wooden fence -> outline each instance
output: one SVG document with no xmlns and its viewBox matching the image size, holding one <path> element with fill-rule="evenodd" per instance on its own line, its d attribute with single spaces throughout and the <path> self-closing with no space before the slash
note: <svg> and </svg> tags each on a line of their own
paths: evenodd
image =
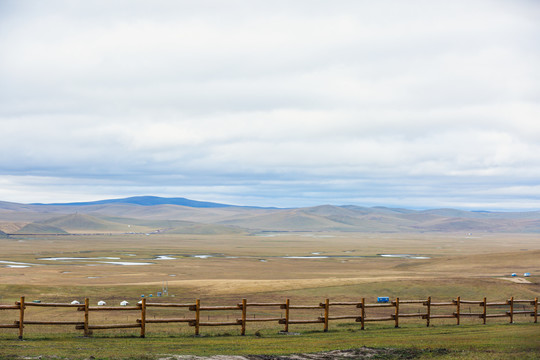
<svg viewBox="0 0 540 360">
<path fill-rule="evenodd" d="M 140 330 L 140 337 L 145 337 L 147 324 L 174 323 L 185 323 L 194 328 L 195 335 L 200 335 L 200 327 L 213 326 L 240 326 L 240 335 L 245 335 L 247 324 L 251 322 L 275 322 L 283 326 L 281 331 L 289 333 L 289 326 L 297 324 L 322 324 L 324 332 L 328 331 L 330 322 L 338 320 L 344 321 L 352 320 L 360 324 L 360 329 L 364 330 L 367 322 L 392 322 L 396 328 L 400 326 L 400 318 L 416 318 L 424 320 L 429 328 L 432 319 L 455 319 L 457 326 L 463 317 L 481 318 L 485 325 L 488 318 L 508 318 L 512 324 L 516 315 L 528 315 L 534 318 L 534 324 L 538 321 L 538 298 L 531 300 L 520 300 L 512 298 L 503 301 L 489 302 L 485 297 L 481 300 L 464 300 L 460 298 L 444 302 L 433 302 L 430 296 L 425 300 L 401 300 L 397 298 L 386 303 L 366 303 L 365 298 L 358 301 L 335 302 L 328 299 L 316 305 L 293 305 L 288 298 L 282 303 L 263 303 L 249 302 L 245 299 L 231 306 L 202 306 L 199 298 L 193 303 L 171 303 L 149 302 L 144 298 L 135 306 L 90 306 L 89 299 L 85 299 L 84 304 L 52 303 L 25 302 L 25 297 L 21 297 L 14 305 L 0 305 L 0 310 L 17 310 L 19 319 L 10 324 L 0 324 L 0 328 L 9 328 L 18 329 L 19 340 L 23 338 L 23 332 L 26 325 L 67 325 L 83 331 L 85 336 L 90 336 L 93 330 L 136 328 Z M 62 307 L 75 309 L 85 315 L 78 321 L 35 321 L 24 318 L 26 307 Z M 96 324 L 90 322 L 90 313 L 98 311 L 103 312 L 131 311 L 141 315 L 134 323 Z M 148 318 L 147 313 L 149 308 L 186 308 L 190 313 L 189 317 Z M 233 321 L 201 321 L 201 313 L 209 311 L 226 311 L 233 314 Z M 280 316 L 252 318 L 248 316 L 248 309 L 261 307 L 280 310 Z M 291 314 L 298 310 L 317 310 L 321 316 L 305 319 L 295 318 Z M 433 312 L 433 308 L 448 308 L 451 312 L 443 314 Z M 408 305 L 421 306 L 421 311 L 409 312 Z M 349 314 L 331 315 L 338 308 L 350 312 Z M 472 312 L 470 305 L 479 307 L 479 311 Z M 521 303 L 523 310 L 516 310 L 515 305 Z M 493 308 L 497 310 L 488 313 L 488 308 Z M 463 311 L 468 304 L 469 312 Z M 366 313 L 373 311 L 373 316 Z"/>
</svg>

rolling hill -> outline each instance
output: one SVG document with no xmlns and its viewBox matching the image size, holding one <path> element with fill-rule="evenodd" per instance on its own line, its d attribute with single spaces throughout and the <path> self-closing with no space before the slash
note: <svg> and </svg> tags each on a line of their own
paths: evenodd
<svg viewBox="0 0 540 360">
<path fill-rule="evenodd" d="M 24 226 L 15 233 L 19 235 L 38 234 L 67 234 L 69 233 L 60 228 L 43 224 L 31 223 Z"/>
<path fill-rule="evenodd" d="M 39 224 L 59 228 L 71 233 L 84 232 L 117 232 L 140 231 L 146 231 L 148 228 L 140 229 L 137 227 L 131 228 L 131 225 L 122 224 L 109 221 L 85 214 L 76 213 L 74 214 L 66 215 L 58 217 L 54 217 L 34 224 Z"/>
<path fill-rule="evenodd" d="M 19 230 L 27 232 L 31 224 L 35 230 L 46 231 L 60 230 L 71 233 L 140 232 L 158 231 L 171 233 L 206 234 L 271 231 L 333 231 L 356 232 L 490 232 L 513 233 L 540 233 L 540 212 L 505 212 L 469 211 L 453 209 L 416 210 L 381 207 L 363 207 L 352 205 L 337 206 L 329 205 L 288 209 L 237 206 L 191 200 L 183 198 L 131 197 L 131 198 L 107 200 L 85 203 L 51 204 L 23 204 L 0 202 L 0 223 L 32 223 Z"/>
<path fill-rule="evenodd" d="M 48 204 L 31 204 L 34 205 L 50 205 L 73 206 L 98 205 L 115 204 L 131 204 L 145 206 L 165 205 L 164 204 L 185 206 L 199 208 L 210 208 L 229 207 L 234 205 L 222 204 L 218 203 L 198 201 L 180 197 L 170 198 L 165 198 L 153 196 L 136 196 L 136 197 L 102 200 L 90 202 L 58 203 Z"/>
<path fill-rule="evenodd" d="M 209 235 L 240 234 L 245 232 L 247 230 L 236 227 L 219 225 L 209 224 L 195 223 L 191 223 L 183 226 L 163 230 L 162 232 L 168 234 L 188 234 Z"/>
</svg>

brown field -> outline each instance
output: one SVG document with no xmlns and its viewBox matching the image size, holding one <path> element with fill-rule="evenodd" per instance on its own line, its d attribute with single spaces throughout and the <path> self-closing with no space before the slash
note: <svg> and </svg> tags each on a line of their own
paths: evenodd
<svg viewBox="0 0 540 360">
<path fill-rule="evenodd" d="M 539 278 L 540 270 L 540 242 L 536 234 L 498 235 L 494 234 L 385 234 L 334 233 L 272 233 L 265 236 L 233 235 L 82 235 L 68 235 L 12 236 L 7 239 L 0 239 L 2 254 L 0 260 L 36 264 L 25 268 L 10 268 L 5 264 L 0 264 L 0 281 L 3 299 L 25 295 L 12 292 L 18 288 L 34 295 L 32 288 L 53 287 L 59 296 L 71 296 L 69 288 L 88 288 L 87 293 L 93 293 L 92 289 L 125 288 L 126 295 L 160 291 L 164 282 L 168 282 L 170 295 L 176 293 L 194 297 L 234 296 L 239 297 L 257 294 L 279 294 L 284 296 L 295 292 L 310 293 L 318 299 L 327 295 L 340 296 L 375 296 L 382 293 L 392 296 L 454 296 L 477 293 L 504 298 L 512 295 L 534 297 L 540 294 Z M 68 260 L 61 261 L 39 260 L 48 257 L 111 257 L 120 259 Z M 530 283 L 506 281 L 514 271 L 522 278 L 523 272 L 531 272 Z M 382 257 L 377 254 L 411 254 L 430 259 Z M 153 264 L 128 266 L 102 263 L 105 261 Z M 319 259 L 293 259 L 284 256 L 331 256 Z M 155 260 L 157 255 L 170 255 L 174 260 Z M 192 255 L 214 255 L 207 258 L 197 258 Z"/>
</svg>

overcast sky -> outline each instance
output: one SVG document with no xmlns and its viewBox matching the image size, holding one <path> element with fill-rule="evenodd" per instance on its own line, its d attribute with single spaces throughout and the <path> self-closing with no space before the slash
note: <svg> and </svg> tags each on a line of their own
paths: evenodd
<svg viewBox="0 0 540 360">
<path fill-rule="evenodd" d="M 76 1 L 0 0 L 0 200 L 18 202 L 84 201 L 140 195 L 172 196 L 245 205 L 289 207 L 334 204 L 420 208 L 450 207 L 468 209 L 540 209 L 540 1 L 489 1 L 342 1 L 292 0 L 162 1 Z"/>
</svg>

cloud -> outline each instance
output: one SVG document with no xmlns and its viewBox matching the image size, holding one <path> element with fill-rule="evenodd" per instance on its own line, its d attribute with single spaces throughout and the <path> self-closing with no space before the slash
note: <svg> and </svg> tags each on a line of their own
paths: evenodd
<svg viewBox="0 0 540 360">
<path fill-rule="evenodd" d="M 4 180 L 3 200 L 37 201 L 57 197 L 68 201 L 117 195 L 150 194 L 194 197 L 205 200 L 280 206 L 297 206 L 322 202 L 429 207 L 450 205 L 460 207 L 535 208 L 538 200 L 533 186 L 539 179 L 540 116 L 540 53 L 538 43 L 540 6 L 533 2 L 475 1 L 415 1 L 411 2 L 315 1 L 196 1 L 124 1 L 106 2 L 52 1 L 45 4 L 29 1 L 3 1 L 0 28 L 0 109 L 2 137 L 0 144 L 0 180 Z"/>
</svg>

